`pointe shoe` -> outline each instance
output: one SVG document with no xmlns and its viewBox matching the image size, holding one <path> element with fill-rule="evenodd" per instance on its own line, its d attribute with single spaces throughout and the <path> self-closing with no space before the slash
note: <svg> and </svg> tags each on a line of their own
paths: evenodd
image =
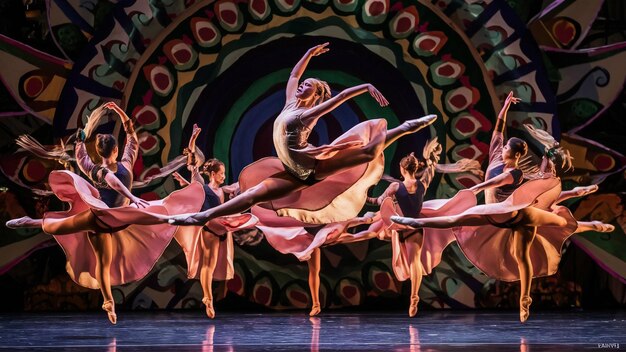
<svg viewBox="0 0 626 352">
<path fill-rule="evenodd" d="M 102 309 L 107 312 L 108 318 L 109 319 L 111 323 L 115 325 L 117 321 L 117 317 L 115 311 L 115 307 L 114 302 L 113 300 L 104 301 L 104 302 L 102 306 Z"/>
<path fill-rule="evenodd" d="M 173 225 L 186 226 L 198 226 L 203 225 L 208 221 L 201 220 L 197 218 L 196 219 L 196 214 L 183 214 L 174 216 L 168 218 L 168 223 Z"/>
<path fill-rule="evenodd" d="M 320 312 L 321 314 L 321 308 L 319 303 L 315 303 L 317 304 L 313 304 L 310 312 L 309 315 L 311 317 L 318 315 Z"/>
<path fill-rule="evenodd" d="M 523 323 L 528 319 L 530 312 L 529 313 L 530 306 L 532 303 L 532 298 L 529 296 L 522 296 L 520 300 L 520 322 Z"/>
<path fill-rule="evenodd" d="M 413 133 L 418 131 L 423 128 L 431 124 L 437 119 L 437 115 L 431 114 L 432 115 L 427 115 L 423 117 L 416 119 L 405 121 L 404 124 L 406 124 L 407 132 Z"/>
<path fill-rule="evenodd" d="M 5 223 L 6 227 L 9 228 L 14 229 L 21 228 L 30 221 L 33 219 L 27 216 L 25 216 L 20 218 L 10 220 Z"/>
<path fill-rule="evenodd" d="M 595 185 L 583 186 L 579 186 L 572 189 L 572 190 L 576 192 L 577 196 L 581 197 L 584 196 L 588 195 L 595 192 L 599 189 L 598 185 L 593 184 Z"/>
<path fill-rule="evenodd" d="M 419 297 L 415 296 L 416 297 L 411 297 L 411 302 L 409 308 L 409 317 L 414 317 L 417 313 L 418 309 Z"/>
<path fill-rule="evenodd" d="M 211 319 L 214 319 L 215 315 L 215 313 L 212 302 L 212 299 L 208 297 L 204 297 L 202 300 L 202 303 L 205 304 L 206 308 L 206 312 L 207 316 Z"/>
<path fill-rule="evenodd" d="M 604 223 L 600 221 L 591 221 L 592 225 L 593 223 L 594 229 L 595 231 L 605 233 L 613 232 L 615 230 L 615 226 L 613 225 Z"/>
<path fill-rule="evenodd" d="M 415 228 L 419 228 L 420 226 L 419 222 L 415 219 L 406 217 L 398 216 L 391 216 L 390 219 L 392 222 L 411 227 Z"/>
</svg>

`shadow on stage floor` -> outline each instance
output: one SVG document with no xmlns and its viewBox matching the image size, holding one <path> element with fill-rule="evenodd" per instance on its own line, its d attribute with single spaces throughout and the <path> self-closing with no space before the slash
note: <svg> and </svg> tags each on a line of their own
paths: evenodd
<svg viewBox="0 0 626 352">
<path fill-rule="evenodd" d="M 80 313 L 0 314 L 0 351 L 16 350 L 33 351 L 106 351 L 110 352 L 133 351 L 272 351 L 407 351 L 416 352 L 439 351 L 555 351 L 626 350 L 626 311 L 610 312 L 585 312 L 577 311 L 533 313 L 526 324 L 520 324 L 516 312 L 457 312 L 423 311 L 413 320 L 398 312 L 386 313 L 324 312 L 318 317 L 310 318 L 303 312 L 248 314 L 221 313 L 213 320 L 206 318 L 202 311 L 185 312 L 119 312 L 118 324 L 114 326 L 109 323 L 105 313 Z"/>
</svg>

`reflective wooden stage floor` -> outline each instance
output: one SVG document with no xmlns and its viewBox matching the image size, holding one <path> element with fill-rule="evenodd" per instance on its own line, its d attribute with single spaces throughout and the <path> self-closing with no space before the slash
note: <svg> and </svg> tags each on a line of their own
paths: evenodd
<svg viewBox="0 0 626 352">
<path fill-rule="evenodd" d="M 516 312 L 477 311 L 448 312 L 434 311 L 422 311 L 413 319 L 406 317 L 404 312 L 377 313 L 339 312 L 328 311 L 315 318 L 310 318 L 303 312 L 249 314 L 217 312 L 217 318 L 211 321 L 203 315 L 204 311 L 178 312 L 118 312 L 118 323 L 115 327 L 109 323 L 104 312 L 72 313 L 0 314 L 0 351 L 16 350 L 33 351 L 268 351 L 276 352 L 287 351 L 449 351 L 559 351 L 626 350 L 626 311 L 611 312 L 607 311 L 586 312 L 582 311 L 533 312 L 527 324 L 519 324 Z"/>
</svg>

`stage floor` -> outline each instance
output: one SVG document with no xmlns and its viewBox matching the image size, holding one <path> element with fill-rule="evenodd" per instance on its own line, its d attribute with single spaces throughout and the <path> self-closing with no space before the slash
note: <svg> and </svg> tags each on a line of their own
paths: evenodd
<svg viewBox="0 0 626 352">
<path fill-rule="evenodd" d="M 517 313 L 512 312 L 474 311 L 452 312 L 422 311 L 417 318 L 410 319 L 402 312 L 382 313 L 324 312 L 319 317 L 310 318 L 303 312 L 248 314 L 218 312 L 215 320 L 206 319 L 203 311 L 185 311 L 181 312 L 119 312 L 117 326 L 109 324 L 104 312 L 53 314 L 0 314 L 0 351 L 13 350 L 44 351 L 212 351 L 333 351 L 338 350 L 361 351 L 519 351 L 626 350 L 626 311 L 610 312 L 605 311 L 595 312 L 567 311 L 563 312 L 533 312 L 527 324 L 519 324 Z"/>
</svg>

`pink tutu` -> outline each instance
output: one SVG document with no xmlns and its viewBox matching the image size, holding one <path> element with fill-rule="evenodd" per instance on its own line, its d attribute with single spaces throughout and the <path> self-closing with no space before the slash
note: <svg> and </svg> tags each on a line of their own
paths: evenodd
<svg viewBox="0 0 626 352">
<path fill-rule="evenodd" d="M 150 202 L 150 206 L 146 208 L 137 208 L 133 206 L 125 206 L 110 208 L 100 200 L 98 191 L 87 181 L 75 174 L 67 171 L 53 171 L 49 177 L 50 188 L 60 200 L 70 203 L 71 209 L 67 211 L 47 212 L 44 217 L 44 227 L 55 220 L 64 219 L 85 211 L 92 211 L 99 221 L 112 228 L 112 261 L 110 269 L 111 285 L 120 285 L 141 279 L 150 271 L 172 239 L 177 228 L 168 224 L 148 225 L 134 225 L 134 223 L 148 222 L 155 217 L 150 214 L 169 215 L 200 211 L 204 198 L 202 186 L 198 183 L 194 183 L 179 191 L 174 192 L 164 199 Z M 54 236 L 65 252 L 67 260 L 66 270 L 72 279 L 81 286 L 98 290 L 99 286 L 95 278 L 96 258 L 88 237 L 88 231 L 66 235 Z"/>
<path fill-rule="evenodd" d="M 382 153 L 369 163 L 356 166 L 333 175 L 286 196 L 260 205 L 259 206 L 276 211 L 279 216 L 287 216 L 308 224 L 325 224 L 345 221 L 356 217 L 364 205 L 367 195 L 367 190 L 379 181 L 384 169 L 384 156 Z M 318 147 L 309 147 L 298 150 L 303 156 L 321 160 L 337 158 L 346 153 L 352 153 L 356 149 L 362 149 L 377 145 L 384 144 L 387 125 L 385 119 L 375 119 L 362 122 L 346 132 L 330 144 Z M 240 174 L 239 181 L 242 192 L 260 183 L 267 178 L 286 172 L 282 163 L 278 158 L 271 157 L 260 160 L 244 168 Z"/>
<path fill-rule="evenodd" d="M 513 192 L 504 202 L 481 205 L 472 208 L 463 214 L 476 214 L 485 215 L 506 213 L 532 206 L 555 213 L 567 220 L 567 226 L 542 226 L 537 228 L 537 232 L 531 246 L 530 253 L 533 269 L 533 277 L 538 277 L 552 275 L 557 271 L 561 256 L 561 250 L 564 242 L 573 234 L 577 227 L 577 222 L 568 209 L 562 206 L 553 205 L 561 193 L 561 181 L 557 178 L 529 180 Z M 455 234 L 460 247 L 470 262 L 490 277 L 505 281 L 515 281 L 519 280 L 518 266 L 515 258 L 512 231 L 508 228 L 502 228 L 491 225 L 483 226 L 466 226 L 454 228 Z"/>
<path fill-rule="evenodd" d="M 420 260 L 423 275 L 428 275 L 441 261 L 443 250 L 455 240 L 453 229 L 443 229 L 425 228 L 417 230 L 390 221 L 390 217 L 396 215 L 403 215 L 400 209 L 391 198 L 386 198 L 381 205 L 380 212 L 390 234 L 392 249 L 392 266 L 397 279 L 403 281 L 410 278 L 410 261 L 421 246 Z M 420 218 L 424 218 L 459 214 L 475 205 L 477 201 L 475 195 L 470 190 L 461 190 L 452 199 L 437 199 L 424 202 L 420 214 Z M 406 240 L 401 240 L 401 236 Z"/>
<path fill-rule="evenodd" d="M 258 221 L 254 215 L 248 213 L 221 217 L 210 220 L 207 226 L 212 233 L 205 233 L 200 226 L 181 226 L 176 230 L 175 238 L 184 251 L 187 262 L 187 274 L 188 278 L 197 278 L 199 274 L 199 268 L 203 260 L 204 252 L 201 241 L 203 236 L 219 236 L 218 254 L 217 263 L 213 275 L 213 280 L 229 280 L 233 278 L 234 274 L 234 268 L 233 264 L 234 250 L 232 232 L 255 227 Z"/>
</svg>

